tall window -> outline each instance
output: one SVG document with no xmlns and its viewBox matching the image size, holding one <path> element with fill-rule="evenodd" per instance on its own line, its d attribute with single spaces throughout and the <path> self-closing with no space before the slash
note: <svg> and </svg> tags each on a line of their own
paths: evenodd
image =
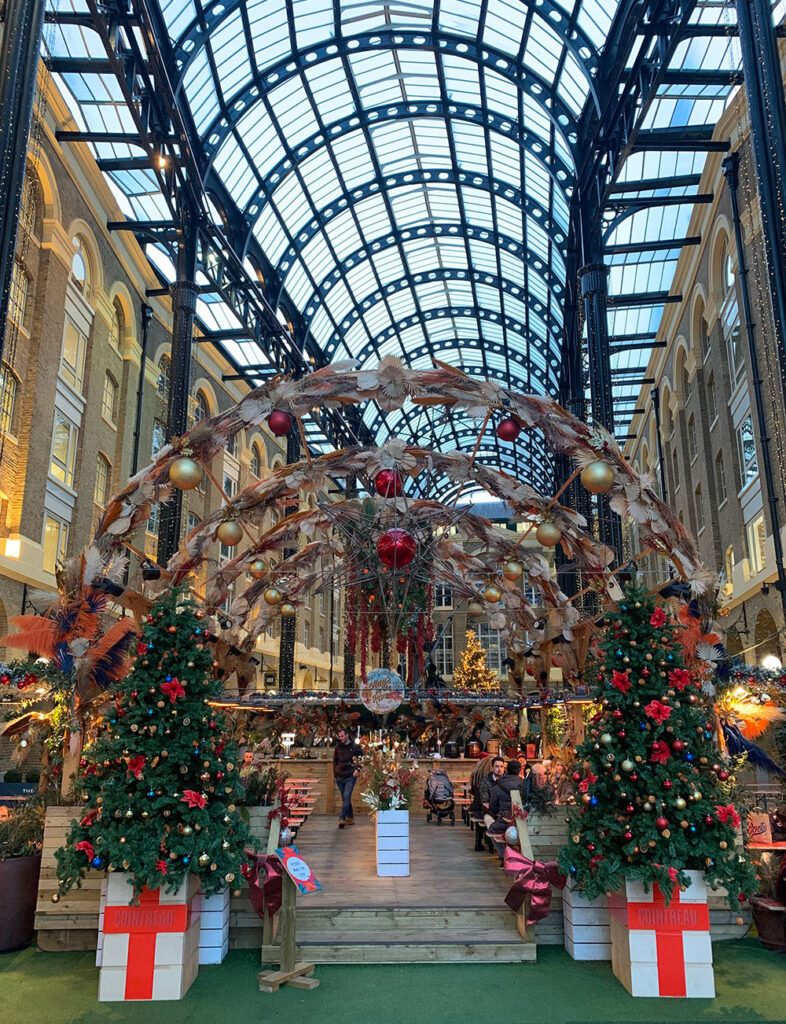
<svg viewBox="0 0 786 1024">
<path fill-rule="evenodd" d="M 732 388 L 736 385 L 744 368 L 744 357 L 742 343 L 740 322 L 736 319 L 727 336 L 727 349 L 729 366 L 729 370 Z"/>
<path fill-rule="evenodd" d="M 226 450 L 230 455 L 236 456 L 237 452 L 237 435 L 233 435 L 227 442 Z"/>
<path fill-rule="evenodd" d="M 159 374 L 157 384 L 157 393 L 164 401 L 168 402 L 171 384 L 171 360 L 169 355 L 164 354 L 159 361 Z"/>
<path fill-rule="evenodd" d="M 304 619 L 303 626 L 303 641 L 304 647 L 309 648 L 311 647 L 311 629 L 310 624 L 308 620 Z"/>
<path fill-rule="evenodd" d="M 763 570 L 766 565 L 766 532 L 764 518 L 761 514 L 747 526 L 747 537 L 751 575 L 755 575 Z"/>
<path fill-rule="evenodd" d="M 14 429 L 14 418 L 17 389 L 17 381 L 10 369 L 0 365 L 0 432 L 7 434 L 12 434 Z"/>
<path fill-rule="evenodd" d="M 102 417 L 114 426 L 116 422 L 117 408 L 118 385 L 111 374 L 107 373 L 105 375 L 102 400 Z"/>
<path fill-rule="evenodd" d="M 198 515 L 192 512 L 189 512 L 187 518 L 187 533 L 189 533 L 197 527 L 201 521 Z"/>
<path fill-rule="evenodd" d="M 672 467 L 673 473 L 674 489 L 677 490 L 680 484 L 679 477 L 679 464 L 678 453 L 675 447 L 672 456 Z"/>
<path fill-rule="evenodd" d="M 719 452 L 715 460 L 716 470 L 716 476 L 718 495 L 718 500 L 720 504 L 727 500 L 728 496 L 723 452 Z"/>
<path fill-rule="evenodd" d="M 225 473 L 223 480 L 223 489 L 228 498 L 232 499 L 237 490 L 237 481 Z M 235 553 L 234 549 L 220 542 L 219 549 L 219 557 L 221 561 L 226 561 L 234 557 Z"/>
<path fill-rule="evenodd" d="M 90 283 L 89 263 L 86 250 L 82 239 L 77 236 L 72 240 L 76 250 L 72 260 L 71 273 L 73 282 L 86 296 L 89 291 Z"/>
<path fill-rule="evenodd" d="M 707 383 L 706 391 L 710 424 L 715 420 L 718 414 L 717 403 L 717 398 L 714 379 L 714 375 L 710 374 Z"/>
<path fill-rule="evenodd" d="M 698 329 L 699 327 L 699 345 L 703 360 L 708 356 L 710 348 L 709 343 L 709 335 L 706 321 L 702 315 L 699 319 Z"/>
<path fill-rule="evenodd" d="M 693 414 L 690 415 L 688 423 L 688 434 L 689 450 L 691 461 L 692 461 L 698 456 L 698 448 L 695 421 Z"/>
<path fill-rule="evenodd" d="M 740 461 L 741 483 L 742 488 L 757 478 L 758 474 L 758 465 L 754 435 L 751 416 L 748 416 L 738 428 L 737 433 L 738 449 Z"/>
<path fill-rule="evenodd" d="M 110 343 L 117 351 L 122 351 L 122 347 L 124 335 L 124 328 L 122 314 L 117 302 L 113 306 L 113 311 L 109 326 L 109 337 Z"/>
<path fill-rule="evenodd" d="M 56 410 L 55 417 L 50 468 L 50 474 L 65 484 L 69 487 L 73 487 L 78 435 L 78 427 L 60 412 Z"/>
<path fill-rule="evenodd" d="M 8 306 L 8 317 L 19 326 L 24 326 L 29 286 L 29 281 L 22 264 L 19 260 L 15 260 L 13 264 Z"/>
<path fill-rule="evenodd" d="M 733 545 L 726 548 L 724 564 L 725 567 L 726 583 L 724 587 L 724 593 L 729 597 L 733 592 L 734 551 Z"/>
<path fill-rule="evenodd" d="M 43 538 L 43 570 L 54 574 L 57 563 L 62 561 L 66 554 L 68 542 L 69 525 L 55 517 L 48 514 L 45 519 Z"/>
<path fill-rule="evenodd" d="M 101 507 L 105 506 L 108 492 L 111 472 L 111 467 L 109 461 L 103 454 L 99 453 L 97 460 L 96 476 L 94 490 L 94 502 Z"/>
<path fill-rule="evenodd" d="M 320 625 L 318 635 L 319 639 L 318 644 L 318 649 L 322 652 L 326 652 L 325 642 L 326 644 L 326 639 L 325 628 Z"/>
<path fill-rule="evenodd" d="M 252 444 L 250 468 L 252 475 L 258 478 L 261 476 L 262 462 L 261 453 L 258 445 L 256 442 Z"/>
<path fill-rule="evenodd" d="M 454 669 L 453 626 L 451 621 L 440 634 L 439 630 L 433 651 L 432 656 L 437 672 L 441 675 L 453 675 Z"/>
<path fill-rule="evenodd" d="M 64 337 L 60 369 L 60 376 L 77 391 L 82 392 L 86 342 L 85 337 L 82 333 L 70 319 L 66 318 Z"/>
<path fill-rule="evenodd" d="M 698 484 L 695 489 L 694 494 L 694 503 L 697 533 L 702 531 L 705 525 L 703 504 L 702 497 L 702 489 L 701 484 Z"/>
<path fill-rule="evenodd" d="M 724 252 L 723 261 L 723 288 L 726 295 L 733 289 L 735 283 L 734 264 L 733 256 L 730 250 L 728 244 Z"/>
<path fill-rule="evenodd" d="M 150 514 L 146 527 L 146 531 L 154 536 L 158 537 L 160 529 L 161 515 L 161 505 L 155 505 L 151 507 Z"/>
<path fill-rule="evenodd" d="M 490 670 L 501 673 L 502 669 L 503 651 L 504 651 L 499 632 L 490 628 L 487 623 L 477 623 L 472 627 L 478 638 L 479 642 L 486 652 L 487 656 L 487 663 Z"/>
<path fill-rule="evenodd" d="M 435 585 L 433 595 L 433 604 L 435 608 L 449 608 L 453 607 L 453 599 L 450 587 L 442 585 Z"/>
<path fill-rule="evenodd" d="M 199 391 L 196 396 L 194 414 L 194 421 L 199 422 L 205 419 L 209 418 L 210 413 L 206 397 L 202 391 Z"/>
<path fill-rule="evenodd" d="M 158 419 L 154 419 L 153 424 L 151 455 L 154 458 L 165 444 L 166 440 L 166 429 L 164 423 Z"/>
</svg>

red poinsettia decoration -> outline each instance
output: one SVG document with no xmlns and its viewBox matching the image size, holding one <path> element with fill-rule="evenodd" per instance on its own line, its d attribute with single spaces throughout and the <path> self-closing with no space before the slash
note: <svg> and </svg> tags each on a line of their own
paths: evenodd
<svg viewBox="0 0 786 1024">
<path fill-rule="evenodd" d="M 137 755 L 129 759 L 127 763 L 127 776 L 132 776 L 136 779 L 142 779 L 142 770 L 146 762 L 146 758 L 142 755 Z"/>
<path fill-rule="evenodd" d="M 93 809 L 86 814 L 80 821 L 80 826 L 85 827 L 91 826 L 94 821 L 99 813 L 97 809 Z"/>
<path fill-rule="evenodd" d="M 578 787 L 580 792 L 585 793 L 588 791 L 590 785 L 594 784 L 597 780 L 597 776 L 590 772 L 589 772 L 587 777 L 581 780 Z"/>
<path fill-rule="evenodd" d="M 628 671 L 622 672 L 615 669 L 612 674 L 611 685 L 619 690 L 623 693 L 627 693 L 630 689 L 632 684 L 631 684 Z"/>
<path fill-rule="evenodd" d="M 691 673 L 686 669 L 672 669 L 668 675 L 669 685 L 682 692 L 691 684 Z"/>
<path fill-rule="evenodd" d="M 664 764 L 669 759 L 671 752 L 668 744 L 664 741 L 654 741 L 652 745 L 649 761 Z"/>
<path fill-rule="evenodd" d="M 137 656 L 141 656 L 147 652 L 148 647 L 146 642 L 138 641 L 137 644 Z"/>
<path fill-rule="evenodd" d="M 715 809 L 719 821 L 724 824 L 729 824 L 735 828 L 739 827 L 741 821 L 740 817 L 732 803 L 727 805 L 716 805 Z"/>
<path fill-rule="evenodd" d="M 163 693 L 168 696 L 171 703 L 174 704 L 179 697 L 185 696 L 185 689 L 177 678 L 174 678 L 170 681 L 162 683 L 160 688 Z"/>
<path fill-rule="evenodd" d="M 657 700 L 651 700 L 644 708 L 645 714 L 660 725 L 670 717 L 672 710 L 670 707 Z"/>
<path fill-rule="evenodd" d="M 163 875 L 167 875 L 167 863 L 164 859 L 160 859 L 156 861 L 156 871 Z"/>
<path fill-rule="evenodd" d="M 656 628 L 659 628 L 664 625 L 667 620 L 667 617 L 662 607 L 657 606 L 650 617 L 650 625 Z"/>
<path fill-rule="evenodd" d="M 75 850 L 82 852 L 86 855 L 88 862 L 92 861 L 95 855 L 94 846 L 87 840 L 83 840 L 75 844 Z"/>
<path fill-rule="evenodd" d="M 207 799 L 202 795 L 193 790 L 184 790 L 181 802 L 187 803 L 190 808 L 204 808 Z"/>
</svg>

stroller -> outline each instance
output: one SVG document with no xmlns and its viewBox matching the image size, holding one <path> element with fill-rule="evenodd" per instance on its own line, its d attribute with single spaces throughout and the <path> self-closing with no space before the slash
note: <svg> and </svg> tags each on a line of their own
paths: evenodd
<svg viewBox="0 0 786 1024">
<path fill-rule="evenodd" d="M 437 825 L 441 826 L 443 819 L 449 818 L 451 825 L 455 825 L 454 787 L 444 770 L 440 769 L 435 769 L 430 772 L 424 795 L 424 806 L 427 810 L 426 821 L 431 822 L 433 816 L 436 816 Z"/>
</svg>

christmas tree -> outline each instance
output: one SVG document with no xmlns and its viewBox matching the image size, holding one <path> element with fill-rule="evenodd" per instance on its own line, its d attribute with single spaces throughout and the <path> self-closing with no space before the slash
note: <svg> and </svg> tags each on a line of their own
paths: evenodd
<svg viewBox="0 0 786 1024">
<path fill-rule="evenodd" d="M 97 740 L 82 752 L 80 789 L 86 812 L 80 821 L 73 821 L 65 846 L 56 852 L 61 894 L 80 883 L 87 868 L 127 871 L 136 897 L 143 888 L 176 890 L 188 873 L 200 875 L 203 893 L 215 892 L 238 878 L 251 837 L 235 806 L 240 796 L 235 748 L 222 739 L 223 717 L 208 703 L 221 694 L 221 684 L 212 677 L 213 660 L 209 640 L 192 600 L 179 590 L 171 590 L 154 605 L 143 627 L 132 672 L 112 688 L 112 706 Z"/>
<path fill-rule="evenodd" d="M 459 690 L 486 691 L 497 689 L 499 684 L 496 674 L 489 669 L 486 662 L 486 652 L 481 646 L 474 631 L 468 630 L 466 634 L 466 645 L 454 675 L 454 688 Z"/>
<path fill-rule="evenodd" d="M 600 709 L 590 722 L 585 741 L 577 750 L 576 770 L 572 774 L 578 805 L 569 809 L 569 843 L 560 853 L 560 866 L 591 899 L 620 888 L 625 877 L 659 885 L 668 899 L 675 884 L 688 885 L 687 869 L 704 870 L 708 884 L 726 886 L 731 905 L 755 889 L 753 872 L 736 847 L 740 819 L 729 797 L 732 780 L 713 743 L 714 715 L 706 703 L 699 683 L 685 667 L 679 637 L 681 627 L 634 583 L 628 586 L 618 609 L 606 615 L 598 669 Z"/>
</svg>

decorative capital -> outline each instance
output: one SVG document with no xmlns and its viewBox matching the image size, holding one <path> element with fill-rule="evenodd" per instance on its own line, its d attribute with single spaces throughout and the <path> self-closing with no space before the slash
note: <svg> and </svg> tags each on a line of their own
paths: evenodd
<svg viewBox="0 0 786 1024">
<path fill-rule="evenodd" d="M 578 272 L 578 277 L 580 282 L 582 298 L 590 297 L 596 294 L 601 294 L 606 295 L 608 290 L 608 283 L 609 269 L 604 263 L 593 263 L 580 268 Z"/>
</svg>

